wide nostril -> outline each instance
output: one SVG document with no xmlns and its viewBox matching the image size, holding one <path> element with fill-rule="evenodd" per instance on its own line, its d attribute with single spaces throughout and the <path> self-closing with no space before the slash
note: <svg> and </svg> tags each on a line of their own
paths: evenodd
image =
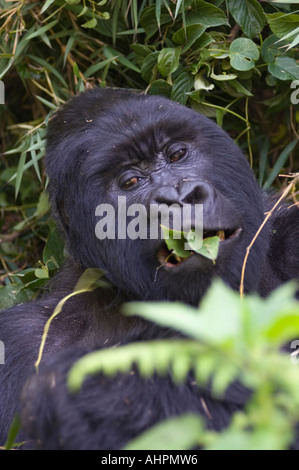
<svg viewBox="0 0 299 470">
<path fill-rule="evenodd" d="M 154 204 L 165 204 L 170 205 L 175 203 L 179 203 L 179 194 L 176 188 L 171 186 L 162 186 L 162 187 L 155 190 L 151 196 L 151 203 Z"/>
<path fill-rule="evenodd" d="M 213 189 L 209 184 L 205 182 L 187 181 L 183 181 L 174 187 L 175 186 L 162 186 L 154 191 L 151 196 L 150 201 L 151 204 L 165 204 L 169 205 L 173 204 L 177 204 L 181 205 L 188 204 L 194 205 L 195 204 L 203 204 L 208 201 L 214 201 L 215 193 Z"/>
<path fill-rule="evenodd" d="M 214 198 L 214 191 L 212 187 L 208 183 L 202 182 L 184 182 L 179 186 L 180 202 L 182 204 L 202 204 L 208 200 Z"/>
</svg>

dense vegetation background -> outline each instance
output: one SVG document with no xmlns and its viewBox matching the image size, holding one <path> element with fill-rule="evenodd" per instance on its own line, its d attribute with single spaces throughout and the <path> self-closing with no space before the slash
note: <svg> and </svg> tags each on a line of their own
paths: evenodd
<svg viewBox="0 0 299 470">
<path fill-rule="evenodd" d="M 43 170 L 43 160 L 47 122 L 52 113 L 72 95 L 92 86 L 124 87 L 165 96 L 194 108 L 212 118 L 234 138 L 247 157 L 261 186 L 283 190 L 299 170 L 298 147 L 299 121 L 299 1 L 219 0 L 101 0 L 50 0 L 38 3 L 30 0 L 0 1 L 0 79 L 5 83 L 5 104 L 0 105 L 0 212 L 0 308 L 35 297 L 63 260 L 63 246 L 51 217 L 46 192 L 47 178 Z M 226 335 L 204 338 L 221 349 L 221 355 L 212 356 L 211 349 L 200 353 L 207 356 L 206 374 L 217 369 L 216 365 L 228 344 L 225 354 L 235 359 L 218 380 L 218 393 L 247 362 L 249 374 L 245 382 L 259 391 L 257 402 L 266 412 L 241 417 L 233 429 L 231 438 L 226 435 L 218 446 L 229 448 L 235 441 L 240 448 L 267 445 L 273 448 L 286 447 L 292 438 L 291 427 L 299 417 L 297 399 L 293 393 L 298 384 L 292 373 L 290 361 L 286 362 L 280 382 L 265 388 L 274 378 L 281 357 L 276 352 L 273 361 L 257 364 L 256 357 L 263 358 L 270 345 L 275 347 L 291 333 L 298 336 L 298 307 L 292 304 L 292 290 L 280 294 L 267 305 L 255 299 L 246 309 L 236 297 L 227 295 L 228 313 L 245 310 L 254 316 L 258 304 L 259 314 L 264 309 L 273 313 L 267 329 L 264 324 L 252 327 L 251 336 L 246 336 L 233 314 L 229 340 Z M 180 444 L 185 430 L 192 428 L 192 439 L 186 443 L 186 448 L 201 439 L 202 446 L 214 446 L 216 437 L 205 433 L 203 440 L 198 418 L 189 417 L 178 425 Z M 186 350 L 186 367 L 192 365 L 193 343 Z M 287 196 L 297 202 L 298 192 L 293 184 Z M 272 399 L 276 389 L 285 391 L 278 402 Z M 250 363 L 252 344 L 259 353 Z M 240 354 L 239 346 L 241 339 L 247 345 Z M 286 310 L 289 320 L 284 323 L 281 316 Z M 221 312 L 220 304 L 208 308 Z M 254 431 L 247 440 L 247 430 L 251 427 Z M 190 332 L 195 319 L 190 317 Z M 154 442 L 163 442 L 161 437 Z"/>
</svg>

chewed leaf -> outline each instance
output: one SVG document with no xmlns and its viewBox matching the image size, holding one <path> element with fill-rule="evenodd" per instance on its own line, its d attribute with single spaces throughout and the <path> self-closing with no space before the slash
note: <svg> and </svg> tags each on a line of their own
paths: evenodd
<svg viewBox="0 0 299 470">
<path fill-rule="evenodd" d="M 219 249 L 220 237 L 216 236 L 205 238 L 200 240 L 197 236 L 194 237 L 194 233 L 191 229 L 187 237 L 190 248 L 197 253 L 209 259 L 214 260 L 217 258 Z"/>
<path fill-rule="evenodd" d="M 183 232 L 171 229 L 165 226 L 161 225 L 161 227 L 163 231 L 165 242 L 169 251 L 173 252 L 174 253 L 178 256 L 182 258 L 186 258 L 190 256 L 191 254 L 190 250 L 185 250 L 184 246 L 186 242 L 186 234 Z"/>
<path fill-rule="evenodd" d="M 203 238 L 197 234 L 194 230 L 190 230 L 188 233 L 181 231 L 173 230 L 165 226 L 161 225 L 164 235 L 165 242 L 169 250 L 178 256 L 182 258 L 186 258 L 190 256 L 192 251 L 197 253 L 205 257 L 214 261 L 217 258 L 219 249 L 220 237 L 218 236 Z M 186 251 L 185 244 L 189 244 L 189 249 Z"/>
</svg>

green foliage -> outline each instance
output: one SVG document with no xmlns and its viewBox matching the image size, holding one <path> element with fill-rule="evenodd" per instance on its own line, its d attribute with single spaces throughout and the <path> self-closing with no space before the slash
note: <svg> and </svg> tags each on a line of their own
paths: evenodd
<svg viewBox="0 0 299 470">
<path fill-rule="evenodd" d="M 92 86 L 105 86 L 124 87 L 167 97 L 192 107 L 214 119 L 232 135 L 247 155 L 260 183 L 267 188 L 272 184 L 283 185 L 277 174 L 299 170 L 294 158 L 298 136 L 299 114 L 290 100 L 293 81 L 299 79 L 298 55 L 299 17 L 297 6 L 292 2 L 259 2 L 255 0 L 245 0 L 241 3 L 234 0 L 182 0 L 178 1 L 152 0 L 99 1 L 89 0 L 48 0 L 42 4 L 20 1 L 0 3 L 0 79 L 4 81 L 6 92 L 6 105 L 0 106 L 3 157 L 0 161 L 0 208 L 5 217 L 0 223 L 0 237 L 3 242 L 0 249 L 2 268 L 0 275 L 2 306 L 35 294 L 45 279 L 55 272 L 54 267 L 49 274 L 41 253 L 53 225 L 46 212 L 42 215 L 36 215 L 40 197 L 46 190 L 47 181 L 42 164 L 45 147 L 45 132 L 47 123 L 53 112 L 72 95 Z M 21 282 L 32 267 L 30 284 Z"/>
<path fill-rule="evenodd" d="M 291 284 L 283 286 L 266 299 L 251 295 L 244 299 L 217 280 L 212 286 L 198 309 L 178 303 L 130 303 L 125 306 L 125 314 L 137 315 L 161 325 L 178 330 L 185 335 L 186 339 L 159 340 L 142 343 L 134 343 L 116 348 L 106 349 L 88 354 L 75 363 L 69 374 L 68 384 L 73 394 L 79 390 L 86 376 L 101 373 L 109 375 L 129 371 L 135 366 L 144 377 L 149 377 L 155 372 L 162 375 L 171 374 L 174 381 L 183 382 L 191 369 L 198 385 L 203 387 L 210 383 L 215 397 L 221 397 L 229 385 L 236 380 L 253 391 L 245 410 L 236 414 L 227 430 L 219 434 L 207 430 L 198 416 L 187 416 L 167 421 L 148 431 L 128 445 L 127 449 L 186 449 L 199 445 L 207 449 L 285 449 L 290 445 L 294 434 L 294 428 L 299 418 L 298 398 L 299 374 L 297 367 L 297 357 L 281 352 L 281 345 L 299 336 L 299 303 L 294 300 L 295 285 Z"/>
<path fill-rule="evenodd" d="M 125 450 L 173 450 L 187 450 L 199 444 L 203 433 L 203 427 L 201 419 L 195 415 L 185 414 L 187 415 L 174 419 L 169 419 L 156 426 L 150 430 L 142 434 L 128 444 L 125 448 Z"/>
</svg>

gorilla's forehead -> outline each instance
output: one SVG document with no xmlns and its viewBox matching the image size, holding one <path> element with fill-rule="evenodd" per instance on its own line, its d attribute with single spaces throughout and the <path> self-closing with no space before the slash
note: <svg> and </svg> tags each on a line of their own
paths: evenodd
<svg viewBox="0 0 299 470">
<path fill-rule="evenodd" d="M 96 143 L 92 155 L 97 156 L 98 166 L 110 167 L 117 163 L 126 164 L 131 162 L 146 161 L 150 162 L 170 143 L 180 142 L 191 143 L 196 141 L 202 145 L 215 135 L 215 128 L 212 136 L 207 134 L 211 134 L 211 121 L 208 126 L 205 118 L 194 111 L 172 102 L 149 99 L 124 103 L 120 106 L 110 109 L 108 113 L 99 114 L 93 122 L 92 131 L 93 136 L 91 140 Z"/>
<path fill-rule="evenodd" d="M 63 172 L 80 167 L 84 167 L 85 176 L 112 169 L 116 170 L 121 165 L 134 164 L 140 162 L 153 162 L 156 156 L 170 143 L 186 143 L 197 149 L 197 156 L 203 155 L 214 158 L 231 155 L 231 159 L 236 157 L 236 148 L 227 134 L 211 120 L 191 109 L 179 104 L 158 96 L 146 96 L 112 90 L 102 90 L 96 89 L 81 95 L 77 96 L 59 110 L 49 124 L 47 144 L 47 155 L 46 162 L 48 174 L 58 166 Z"/>
<path fill-rule="evenodd" d="M 160 103 L 158 101 L 149 99 L 144 101 L 134 101 L 126 103 L 122 103 L 122 106 L 115 107 L 109 110 L 110 113 L 100 114 L 96 120 L 96 124 L 100 131 L 100 135 L 105 137 L 109 136 L 112 140 L 121 142 L 124 138 L 132 142 L 139 141 L 143 139 L 154 141 L 159 146 L 160 140 L 175 138 L 194 139 L 196 132 L 196 128 L 194 124 L 194 119 L 198 122 L 199 115 L 192 110 L 168 101 Z"/>
</svg>

